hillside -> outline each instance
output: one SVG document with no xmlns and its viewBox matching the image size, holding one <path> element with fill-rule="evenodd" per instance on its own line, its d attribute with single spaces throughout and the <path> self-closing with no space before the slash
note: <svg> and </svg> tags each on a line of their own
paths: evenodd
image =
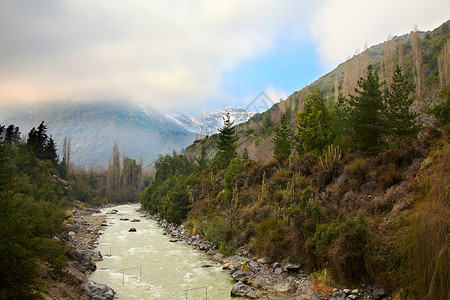
<svg viewBox="0 0 450 300">
<path fill-rule="evenodd" d="M 41 121 L 45 121 L 61 152 L 64 138 L 65 136 L 71 140 L 71 160 L 74 164 L 88 166 L 96 164 L 107 165 L 115 141 L 119 144 L 119 149 L 131 158 L 138 160 L 142 157 L 145 164 L 150 164 L 155 160 L 158 154 L 183 149 L 195 139 L 195 134 L 188 131 L 164 115 L 153 109 L 142 106 L 117 101 L 116 102 L 78 103 L 51 103 L 36 107 L 24 107 L 13 109 L 3 109 L 0 115 L 0 124 L 14 124 L 20 127 L 22 133 L 27 133 L 33 127 L 38 126 Z"/>
<path fill-rule="evenodd" d="M 315 294 L 310 299 L 343 299 L 339 287 L 362 290 L 372 295 L 368 299 L 447 299 L 450 292 L 449 276 L 450 190 L 448 162 L 450 158 L 450 80 L 446 80 L 446 58 L 450 52 L 450 33 L 448 23 L 424 35 L 421 41 L 415 32 L 411 38 L 415 49 L 422 48 L 414 55 L 405 50 L 401 59 L 406 69 L 396 68 L 392 75 L 384 69 L 390 63 L 374 62 L 369 64 L 362 75 L 355 70 L 356 63 L 345 63 L 344 70 L 354 70 L 344 76 L 338 101 L 331 101 L 332 96 L 319 90 L 310 93 L 308 89 L 320 86 L 326 89 L 326 84 L 333 81 L 331 72 L 308 87 L 244 123 L 235 126 L 230 119 L 226 120 L 220 133 L 197 141 L 187 149 L 186 155 L 174 153 L 160 157 L 155 164 L 156 171 L 154 180 L 141 194 L 141 203 L 146 210 L 174 223 L 181 224 L 191 233 L 216 244 L 221 254 L 255 259 L 274 269 L 280 266 L 292 266 L 281 272 L 295 272 L 301 269 L 310 275 L 311 281 L 306 280 Z M 251 262 L 237 267 L 231 276 L 250 288 L 262 288 L 260 282 L 252 280 Z M 300 285 L 295 299 L 304 299 Z M 392 61 L 395 56 L 374 55 Z M 353 59 L 357 62 L 364 61 L 358 56 Z M 350 88 L 357 83 L 358 90 Z"/>
<path fill-rule="evenodd" d="M 327 103 L 332 104 L 337 100 L 335 90 L 338 86 L 338 94 L 343 94 L 344 77 L 346 66 L 363 72 L 362 66 L 364 58 L 364 52 L 355 55 L 345 62 L 338 65 L 335 69 L 321 77 L 306 87 L 290 95 L 286 100 L 275 104 L 268 110 L 252 117 L 248 121 L 237 126 L 237 132 L 241 138 L 238 147 L 238 153 L 242 153 L 246 147 L 249 152 L 250 158 L 265 162 L 271 159 L 272 153 L 273 124 L 280 121 L 282 115 L 288 107 L 291 111 L 291 124 L 293 124 L 297 113 L 302 110 L 306 96 L 318 88 L 324 93 Z M 439 88 L 439 81 L 438 58 L 443 48 L 450 37 L 450 20 L 430 32 L 419 32 L 423 61 L 423 69 L 426 87 L 426 91 L 423 96 L 424 101 L 419 109 L 423 111 L 436 104 L 434 94 Z M 404 73 L 408 80 L 413 81 L 413 66 L 412 33 L 392 38 L 396 54 L 394 58 L 395 63 L 399 62 L 398 49 L 398 42 L 403 41 Z M 386 78 L 384 66 L 386 42 L 371 47 L 367 49 L 370 64 L 374 65 L 379 71 L 382 78 Z M 214 149 L 215 136 L 187 147 L 188 154 L 199 155 L 201 148 L 197 145 L 205 145 L 207 149 Z M 360 75 L 350 74 L 354 77 L 352 89 L 356 87 L 356 78 Z"/>
</svg>

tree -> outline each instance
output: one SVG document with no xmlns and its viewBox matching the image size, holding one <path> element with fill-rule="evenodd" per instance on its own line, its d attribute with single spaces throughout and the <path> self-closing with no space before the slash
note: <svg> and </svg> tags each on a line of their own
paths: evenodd
<svg viewBox="0 0 450 300">
<path fill-rule="evenodd" d="M 203 145 L 201 148 L 201 153 L 199 157 L 195 159 L 200 170 L 201 170 L 205 169 L 208 166 L 209 162 L 208 158 L 207 157 L 206 149 Z"/>
<path fill-rule="evenodd" d="M 19 127 L 16 127 L 12 124 L 10 124 L 7 128 L 5 133 L 4 142 L 7 143 L 8 143 L 14 146 L 18 146 L 21 140 L 20 134 Z"/>
<path fill-rule="evenodd" d="M 386 123 L 387 121 L 389 135 L 393 137 L 404 137 L 402 136 L 416 137 L 420 128 L 413 122 L 417 115 L 409 110 L 410 107 L 414 100 L 414 86 L 408 83 L 402 73 L 402 70 L 398 65 L 391 80 L 390 88 L 386 92 Z"/>
<path fill-rule="evenodd" d="M 298 119 L 297 149 L 300 155 L 305 153 L 312 152 L 319 155 L 322 149 L 326 147 L 329 144 L 331 135 L 330 120 L 328 112 L 322 92 L 318 89 L 316 89 L 313 94 L 308 95 L 305 101 L 304 110 L 299 114 Z"/>
<path fill-rule="evenodd" d="M 117 143 L 114 143 L 113 150 L 110 158 L 109 165 L 107 172 L 107 199 L 113 202 L 118 202 L 120 199 L 120 154 Z"/>
<path fill-rule="evenodd" d="M 54 164 L 52 165 L 57 165 L 58 161 L 58 156 L 56 152 L 57 151 L 56 146 L 52 137 L 51 135 L 50 137 L 46 143 L 45 142 L 44 151 L 44 158 L 51 161 Z"/>
<path fill-rule="evenodd" d="M 231 160 L 237 156 L 236 150 L 237 146 L 238 137 L 236 134 L 236 129 L 232 120 L 228 112 L 224 118 L 224 124 L 223 128 L 219 129 L 219 139 L 216 145 L 218 151 L 215 157 L 216 165 L 221 169 L 226 168 L 229 164 Z"/>
<path fill-rule="evenodd" d="M 370 154 L 374 154 L 380 151 L 384 146 L 383 136 L 386 131 L 386 125 L 384 119 L 385 106 L 379 78 L 378 73 L 370 64 L 367 69 L 367 77 L 358 79 L 358 88 L 355 89 L 355 95 L 350 95 L 347 102 L 346 115 L 349 132 L 354 147 L 362 152 Z"/>
<path fill-rule="evenodd" d="M 276 135 L 272 141 L 274 144 L 274 156 L 289 156 L 291 151 L 292 139 L 292 132 L 288 116 L 291 115 L 289 111 L 282 116 L 279 124 L 275 127 L 275 131 Z"/>
<path fill-rule="evenodd" d="M 247 149 L 248 148 L 244 148 L 244 150 L 242 156 L 242 162 L 244 162 L 244 163 L 248 161 L 249 159 L 249 153 Z"/>
</svg>

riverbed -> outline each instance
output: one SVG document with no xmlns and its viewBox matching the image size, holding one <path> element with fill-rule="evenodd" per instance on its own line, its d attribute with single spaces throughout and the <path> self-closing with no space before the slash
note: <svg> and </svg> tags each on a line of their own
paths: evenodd
<svg viewBox="0 0 450 300">
<path fill-rule="evenodd" d="M 108 225 L 98 241 L 98 248 L 103 256 L 103 260 L 97 262 L 97 270 L 91 274 L 90 279 L 107 285 L 115 290 L 119 299 L 207 299 L 231 299 L 230 292 L 235 282 L 228 273 L 224 272 L 219 264 L 211 260 L 208 255 L 180 241 L 170 243 L 171 237 L 163 234 L 163 229 L 159 228 L 155 221 L 140 216 L 140 212 L 136 212 L 140 205 L 121 205 L 103 210 L 95 215 L 106 217 Z M 110 211 L 116 209 L 118 214 L 106 214 L 106 211 Z M 133 226 L 137 232 L 128 232 Z M 141 222 L 129 222 L 134 219 L 139 219 Z M 129 220 L 121 221 L 124 217 Z"/>
</svg>

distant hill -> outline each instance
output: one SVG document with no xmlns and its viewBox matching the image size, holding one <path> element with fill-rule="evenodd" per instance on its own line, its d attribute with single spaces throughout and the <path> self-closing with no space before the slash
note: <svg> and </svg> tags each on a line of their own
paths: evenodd
<svg viewBox="0 0 450 300">
<path fill-rule="evenodd" d="M 48 127 L 48 133 L 53 135 L 60 153 L 62 149 L 64 137 L 71 138 L 71 161 L 76 164 L 80 164 L 87 167 L 96 164 L 107 165 L 114 143 L 117 142 L 121 152 L 125 152 L 126 156 L 139 160 L 142 156 L 146 165 L 152 163 L 160 153 L 166 153 L 175 150 L 179 151 L 194 141 L 195 135 L 182 127 L 171 119 L 151 108 L 122 101 L 108 102 L 101 101 L 93 103 L 56 103 L 44 104 L 37 107 L 24 107 L 12 109 L 0 109 L 0 124 L 13 124 L 20 127 L 22 134 L 28 133 L 32 127 L 37 127 L 43 120 Z"/>
<path fill-rule="evenodd" d="M 230 114 L 231 118 L 235 123 L 235 124 L 239 124 L 246 121 L 256 113 L 251 112 L 244 108 L 240 107 L 231 106 L 227 106 L 213 113 L 203 112 L 197 114 L 177 113 L 171 114 L 170 117 L 174 120 L 180 125 L 186 129 L 192 132 L 201 133 L 204 135 L 210 135 L 218 132 L 219 128 L 223 127 L 223 117 L 228 113 Z"/>
</svg>

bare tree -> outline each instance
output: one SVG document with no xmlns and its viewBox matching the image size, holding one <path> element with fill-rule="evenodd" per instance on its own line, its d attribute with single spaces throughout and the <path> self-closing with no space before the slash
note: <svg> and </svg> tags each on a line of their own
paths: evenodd
<svg viewBox="0 0 450 300">
<path fill-rule="evenodd" d="M 401 67 L 403 71 L 405 67 L 404 56 L 404 45 L 402 41 L 400 39 L 397 44 L 398 52 L 398 63 L 400 67 Z"/>
<path fill-rule="evenodd" d="M 448 85 L 450 85 L 450 40 L 449 38 L 444 46 L 441 53 L 438 58 L 438 65 L 440 80 L 440 87 L 441 89 Z"/>
<path fill-rule="evenodd" d="M 423 94 L 425 87 L 424 80 L 423 63 L 422 54 L 419 35 L 417 26 L 416 24 L 413 32 L 412 35 L 413 59 L 414 57 L 413 72 L 414 78 L 416 86 L 416 93 L 419 99 L 420 99 Z"/>
<path fill-rule="evenodd" d="M 384 63 L 385 69 L 385 79 L 388 86 L 390 85 L 394 72 L 394 42 L 392 34 L 390 34 L 387 39 L 385 43 Z"/>
</svg>

